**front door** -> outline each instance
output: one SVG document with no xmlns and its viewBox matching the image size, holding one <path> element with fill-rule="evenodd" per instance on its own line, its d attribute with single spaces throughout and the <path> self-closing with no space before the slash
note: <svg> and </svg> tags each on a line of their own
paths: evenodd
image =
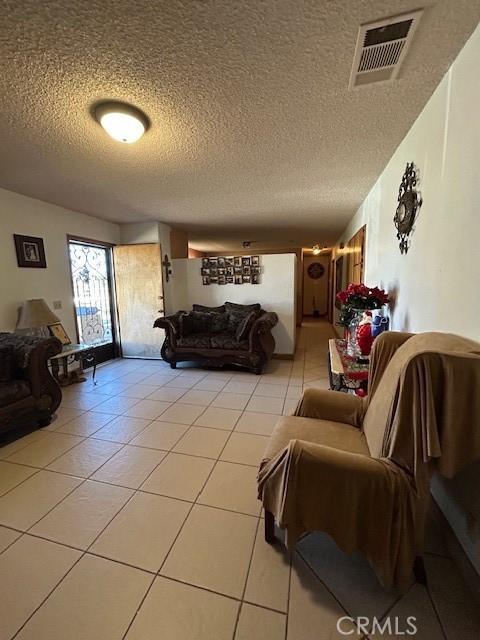
<svg viewBox="0 0 480 640">
<path fill-rule="evenodd" d="M 100 243 L 68 237 L 69 254 L 78 339 L 80 344 L 95 345 L 97 364 L 118 356 L 115 340 L 113 312 L 111 253 L 111 246 Z"/>
<path fill-rule="evenodd" d="M 161 248 L 159 244 L 145 244 L 119 245 L 114 247 L 115 281 L 122 357 L 131 357 L 161 359 L 160 352 L 164 337 L 164 330 L 152 327 L 156 318 L 164 315 Z"/>
</svg>

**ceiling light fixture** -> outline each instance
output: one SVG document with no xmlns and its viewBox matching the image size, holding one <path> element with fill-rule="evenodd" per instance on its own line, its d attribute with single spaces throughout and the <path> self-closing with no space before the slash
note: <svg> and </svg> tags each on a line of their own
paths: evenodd
<svg viewBox="0 0 480 640">
<path fill-rule="evenodd" d="M 119 102 L 105 102 L 97 105 L 94 110 L 94 114 L 96 119 L 106 132 L 115 140 L 124 143 L 133 143 L 140 139 L 149 126 L 149 121 L 146 115 L 137 108 L 127 104 Z"/>
<path fill-rule="evenodd" d="M 319 245 L 317 244 L 315 244 L 312 248 L 313 255 L 319 255 L 321 253 L 321 249 Z"/>
</svg>

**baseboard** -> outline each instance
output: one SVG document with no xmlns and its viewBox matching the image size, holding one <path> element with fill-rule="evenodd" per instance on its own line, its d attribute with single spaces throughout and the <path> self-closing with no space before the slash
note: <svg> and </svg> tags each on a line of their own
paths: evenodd
<svg viewBox="0 0 480 640">
<path fill-rule="evenodd" d="M 451 526 L 432 494 L 431 499 L 431 506 L 435 519 L 440 523 L 445 534 L 445 541 L 447 549 L 453 561 L 476 602 L 480 605 L 480 576 L 460 543 Z"/>
<path fill-rule="evenodd" d="M 280 354 L 274 353 L 272 357 L 272 359 L 289 360 L 293 360 L 294 358 L 294 354 Z"/>
</svg>

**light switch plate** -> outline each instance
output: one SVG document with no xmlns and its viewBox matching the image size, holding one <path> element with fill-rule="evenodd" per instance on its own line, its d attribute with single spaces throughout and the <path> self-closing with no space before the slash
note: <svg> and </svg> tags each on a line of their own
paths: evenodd
<svg viewBox="0 0 480 640">
<path fill-rule="evenodd" d="M 53 308 L 54 310 L 58 310 L 62 309 L 62 304 L 61 300 L 54 300 L 53 303 Z"/>
</svg>

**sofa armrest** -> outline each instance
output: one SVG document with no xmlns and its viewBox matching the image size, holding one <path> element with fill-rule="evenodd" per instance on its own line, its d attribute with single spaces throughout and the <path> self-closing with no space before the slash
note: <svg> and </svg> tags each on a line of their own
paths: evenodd
<svg viewBox="0 0 480 640">
<path fill-rule="evenodd" d="M 345 423 L 359 428 L 362 426 L 365 409 L 365 404 L 362 398 L 351 394 L 347 394 L 342 392 L 311 388 L 305 390 L 301 399 L 293 415 L 297 416 L 331 421 Z"/>
<path fill-rule="evenodd" d="M 255 334 L 258 335 L 265 333 L 270 332 L 273 327 L 278 323 L 278 315 L 274 312 L 265 312 L 260 316 L 256 319 L 251 328 L 250 335 L 251 336 Z"/>
<path fill-rule="evenodd" d="M 45 392 L 55 398 L 58 396 L 57 389 L 58 385 L 51 375 L 48 366 L 49 359 L 61 353 L 62 347 L 61 341 L 54 337 L 46 339 L 40 339 L 37 345 L 29 349 L 26 358 L 26 365 L 24 369 L 24 377 L 29 382 L 32 393 L 36 398 L 40 398 Z"/>
<path fill-rule="evenodd" d="M 180 335 L 180 331 L 179 320 L 180 316 L 188 312 L 181 310 L 172 315 L 168 316 L 160 317 L 155 320 L 153 327 L 156 328 L 161 328 L 165 329 L 168 333 L 170 338 L 176 337 Z"/>
</svg>

